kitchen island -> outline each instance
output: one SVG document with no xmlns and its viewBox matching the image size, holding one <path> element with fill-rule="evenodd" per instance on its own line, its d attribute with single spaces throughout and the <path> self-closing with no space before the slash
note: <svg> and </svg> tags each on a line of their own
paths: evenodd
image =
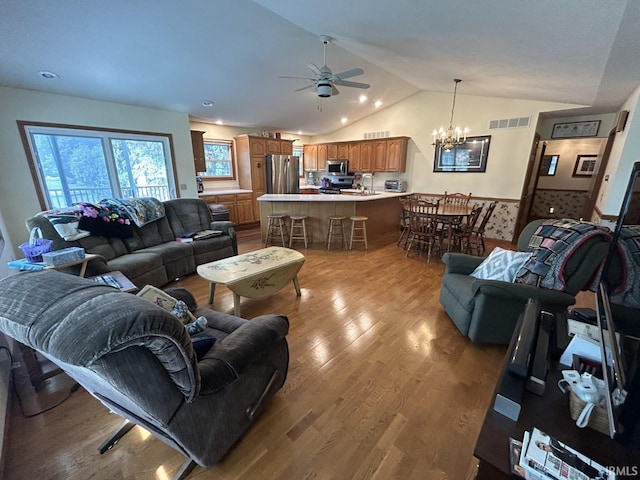
<svg viewBox="0 0 640 480">
<path fill-rule="evenodd" d="M 341 194 L 265 194 L 257 199 L 260 206 L 260 219 L 263 242 L 266 237 L 267 215 L 277 213 L 283 213 L 289 216 L 294 215 L 307 215 L 307 231 L 309 242 L 314 243 L 324 243 L 326 239 L 329 216 L 345 216 L 345 231 L 348 235 L 351 225 L 348 217 L 356 215 L 368 217 L 367 226 L 368 242 L 375 241 L 382 238 L 389 233 L 399 234 L 401 217 L 402 212 L 399 198 L 411 194 L 406 192 L 401 193 L 379 192 L 368 195 L 359 195 L 356 190 L 343 190 Z M 396 239 L 387 235 L 392 242 Z"/>
</svg>

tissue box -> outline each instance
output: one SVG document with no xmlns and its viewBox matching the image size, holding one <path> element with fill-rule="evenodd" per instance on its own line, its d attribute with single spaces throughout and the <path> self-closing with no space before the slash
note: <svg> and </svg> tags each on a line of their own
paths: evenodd
<svg viewBox="0 0 640 480">
<path fill-rule="evenodd" d="M 85 258 L 85 251 L 83 248 L 75 247 L 69 247 L 67 248 L 42 254 L 43 260 L 44 263 L 49 266 L 58 266 L 77 261 L 79 261 Z"/>
</svg>

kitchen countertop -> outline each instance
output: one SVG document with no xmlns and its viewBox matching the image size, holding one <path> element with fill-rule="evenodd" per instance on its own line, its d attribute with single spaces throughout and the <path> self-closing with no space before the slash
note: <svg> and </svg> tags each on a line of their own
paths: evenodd
<svg viewBox="0 0 640 480">
<path fill-rule="evenodd" d="M 234 194 L 252 193 L 252 190 L 238 189 L 221 189 L 217 190 L 209 189 L 199 193 L 199 196 L 217 195 Z"/>
<path fill-rule="evenodd" d="M 366 195 L 362 196 L 354 192 L 359 192 L 358 190 L 346 189 L 340 194 L 266 194 L 261 196 L 256 200 L 265 202 L 274 201 L 303 202 L 364 202 L 406 196 L 412 194 L 409 192 L 404 192 L 400 193 L 392 192 L 377 192 L 372 195 Z"/>
</svg>

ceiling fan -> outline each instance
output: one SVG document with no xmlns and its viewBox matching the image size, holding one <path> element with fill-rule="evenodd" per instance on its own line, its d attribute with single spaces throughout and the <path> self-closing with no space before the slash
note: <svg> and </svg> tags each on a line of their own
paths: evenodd
<svg viewBox="0 0 640 480">
<path fill-rule="evenodd" d="M 327 65 L 326 56 L 326 46 L 331 40 L 330 36 L 321 35 L 319 39 L 323 42 L 324 48 L 324 67 L 318 68 L 314 63 L 307 63 L 308 68 L 315 74 L 315 78 L 298 77 L 282 76 L 278 78 L 288 78 L 308 80 L 313 83 L 294 91 L 301 91 L 314 88 L 319 97 L 324 98 L 340 94 L 335 85 L 341 86 L 368 89 L 371 85 L 364 83 L 349 81 L 345 79 L 364 74 L 364 71 L 360 68 L 354 68 L 334 75 L 331 70 Z"/>
</svg>

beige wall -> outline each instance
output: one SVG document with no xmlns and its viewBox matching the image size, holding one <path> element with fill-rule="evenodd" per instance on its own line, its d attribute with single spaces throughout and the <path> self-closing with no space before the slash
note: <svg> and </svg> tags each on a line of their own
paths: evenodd
<svg viewBox="0 0 640 480">
<path fill-rule="evenodd" d="M 24 224 L 25 218 L 38 212 L 40 208 L 16 121 L 19 120 L 93 126 L 101 128 L 113 128 L 172 134 L 180 196 L 193 197 L 197 195 L 188 116 L 182 113 L 153 109 L 19 89 L 0 87 L 0 173 L 0 207 L 14 251 L 28 238 Z"/>
<path fill-rule="evenodd" d="M 566 104 L 457 95 L 454 123 L 469 128 L 472 136 L 491 134 L 491 138 L 486 173 L 433 173 L 434 148 L 432 144 L 432 131 L 442 126 L 446 128 L 450 117 L 452 96 L 448 94 L 421 92 L 371 115 L 360 121 L 345 127 L 329 135 L 314 137 L 313 142 L 362 139 L 365 132 L 389 131 L 391 136 L 407 136 L 411 138 L 408 149 L 407 169 L 404 174 L 376 174 L 375 185 L 382 185 L 385 178 L 396 177 L 407 179 L 410 191 L 433 193 L 448 191 L 469 192 L 477 196 L 519 200 L 539 113 L 567 108 Z M 520 117 L 531 116 L 530 127 L 488 130 L 489 120 Z"/>
<path fill-rule="evenodd" d="M 555 175 L 551 176 L 540 176 L 538 183 L 537 188 L 542 189 L 569 190 L 590 190 L 593 177 L 573 177 L 573 172 L 578 155 L 598 155 L 597 160 L 600 161 L 602 149 L 606 143 L 606 138 L 581 138 L 579 139 L 547 140 L 544 155 L 558 155 L 559 158 Z"/>
</svg>

